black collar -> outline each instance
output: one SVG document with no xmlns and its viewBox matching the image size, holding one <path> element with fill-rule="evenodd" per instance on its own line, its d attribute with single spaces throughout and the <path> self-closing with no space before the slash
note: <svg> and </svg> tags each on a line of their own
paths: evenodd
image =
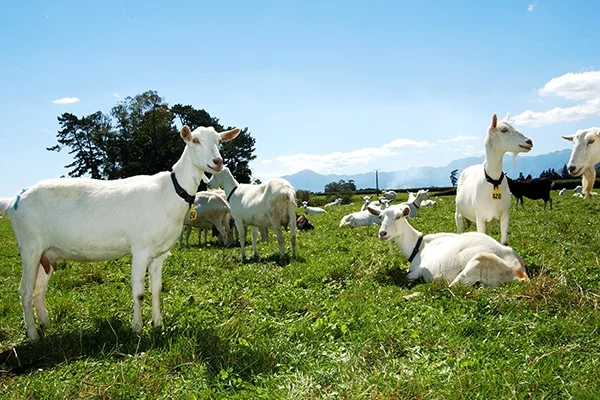
<svg viewBox="0 0 600 400">
<path fill-rule="evenodd" d="M 419 251 L 423 239 L 423 235 L 421 234 L 418 239 L 412 252 L 408 260 L 409 263 L 413 261 L 413 260 L 417 255 Z"/>
<path fill-rule="evenodd" d="M 492 179 L 487 173 L 484 167 L 484 172 L 486 180 L 486 181 L 494 186 L 494 189 L 498 188 L 500 184 L 501 184 L 503 180 L 505 175 L 504 172 L 501 172 L 500 178 L 497 180 Z"/>
<path fill-rule="evenodd" d="M 412 203 L 418 210 L 419 206 L 419 205 L 416 204 L 416 197 L 415 200 L 414 199 Z"/>
<path fill-rule="evenodd" d="M 229 203 L 231 197 L 238 187 L 239 186 L 234 186 L 234 187 L 231 191 L 229 195 L 227 197 L 227 202 Z"/>
<path fill-rule="evenodd" d="M 171 172 L 170 175 L 177 195 L 187 202 L 190 206 L 190 209 L 193 204 L 194 204 L 195 198 L 196 197 L 189 194 L 188 194 L 186 190 L 180 186 L 180 185 L 177 180 L 174 172 Z"/>
</svg>

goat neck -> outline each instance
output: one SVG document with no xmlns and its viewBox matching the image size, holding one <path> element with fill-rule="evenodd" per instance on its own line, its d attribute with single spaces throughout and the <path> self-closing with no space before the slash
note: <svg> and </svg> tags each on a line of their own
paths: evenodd
<svg viewBox="0 0 600 400">
<path fill-rule="evenodd" d="M 484 163 L 484 169 L 488 176 L 495 180 L 500 179 L 502 172 L 502 162 L 503 156 L 507 151 L 503 149 L 498 149 L 494 144 L 492 140 L 488 134 L 485 143 L 485 151 L 486 157 Z"/>
<path fill-rule="evenodd" d="M 396 231 L 400 233 L 393 238 L 398 247 L 405 257 L 408 258 L 410 257 L 419 239 L 423 234 L 411 226 L 408 222 L 405 217 L 395 220 Z"/>
<path fill-rule="evenodd" d="M 233 190 L 239 186 L 239 183 L 232 174 L 228 168 L 222 168 L 224 169 L 220 172 L 219 179 L 222 184 L 222 189 L 224 190 L 228 200 L 228 202 L 232 194 Z"/>
<path fill-rule="evenodd" d="M 204 172 L 195 166 L 189 154 L 188 146 L 186 146 L 179 160 L 174 164 L 172 169 L 179 184 L 186 192 L 192 196 L 196 194 L 199 184 Z"/>
</svg>

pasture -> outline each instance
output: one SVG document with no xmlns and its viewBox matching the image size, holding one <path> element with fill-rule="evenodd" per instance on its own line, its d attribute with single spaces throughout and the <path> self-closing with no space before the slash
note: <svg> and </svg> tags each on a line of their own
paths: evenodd
<svg viewBox="0 0 600 400">
<path fill-rule="evenodd" d="M 524 257 L 531 282 L 498 287 L 461 286 L 450 289 L 443 282 L 411 285 L 406 280 L 407 261 L 398 251 L 377 239 L 377 226 L 349 229 L 337 227 L 343 215 L 361 209 L 360 195 L 354 197 L 355 206 L 329 207 L 327 214 L 309 216 L 316 230 L 297 232 L 298 259 L 280 264 L 277 243 L 271 232 L 269 243 L 259 243 L 260 259 L 241 263 L 239 247 L 221 248 L 214 245 L 179 250 L 176 244 L 164 264 L 162 303 L 165 324 L 162 329 L 152 328 L 150 295 L 147 285 L 143 311 L 144 328 L 140 336 L 131 329 L 130 256 L 111 262 L 85 264 L 61 261 L 49 284 L 47 303 L 51 323 L 38 342 L 27 341 L 18 290 L 22 267 L 9 220 L 0 218 L 0 398 L 171 398 L 308 399 L 312 398 L 385 399 L 600 398 L 600 218 L 600 198 L 583 199 L 553 194 L 554 210 L 543 210 L 543 202 L 525 199 L 525 210 L 511 208 L 509 244 Z M 411 224 L 424 233 L 455 232 L 453 196 L 445 196 L 432 208 L 422 208 Z M 499 240 L 498 222 L 491 224 L 490 235 Z M 290 254 L 289 240 L 286 234 L 286 252 Z M 394 204 L 407 200 L 404 193 Z M 194 233 L 189 243 L 198 242 Z"/>
</svg>

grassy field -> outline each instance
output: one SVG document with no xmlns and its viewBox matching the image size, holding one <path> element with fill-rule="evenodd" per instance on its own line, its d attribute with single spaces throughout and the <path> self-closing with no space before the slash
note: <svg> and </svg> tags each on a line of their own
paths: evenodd
<svg viewBox="0 0 600 400">
<path fill-rule="evenodd" d="M 49 285 L 47 304 L 52 324 L 37 343 L 27 341 L 18 292 L 21 265 L 9 220 L 0 219 L 0 371 L 0 398 L 152 398 L 302 399 L 319 398 L 362 399 L 420 399 L 600 398 L 600 240 L 599 198 L 558 197 L 554 192 L 554 210 L 543 210 L 542 203 L 525 200 L 526 210 L 511 211 L 510 244 L 524 257 L 531 279 L 530 283 L 508 285 L 497 289 L 476 286 L 449 288 L 443 282 L 411 285 L 406 281 L 407 260 L 396 250 L 377 240 L 377 226 L 345 230 L 337 227 L 342 216 L 361 207 L 357 196 L 354 207 L 339 207 L 310 218 L 317 229 L 298 233 L 298 259 L 279 264 L 275 239 L 260 244 L 261 259 L 240 263 L 239 248 L 222 249 L 215 245 L 178 250 L 176 245 L 165 263 L 162 302 L 165 326 L 156 330 L 147 323 L 141 335 L 131 332 L 132 304 L 129 280 L 130 258 L 91 264 L 61 262 Z M 454 197 L 442 197 L 434 208 L 423 208 L 411 224 L 425 233 L 454 231 Z M 144 321 L 150 321 L 150 296 L 148 290 L 144 306 Z M 498 223 L 492 225 L 491 235 L 499 239 Z"/>
</svg>

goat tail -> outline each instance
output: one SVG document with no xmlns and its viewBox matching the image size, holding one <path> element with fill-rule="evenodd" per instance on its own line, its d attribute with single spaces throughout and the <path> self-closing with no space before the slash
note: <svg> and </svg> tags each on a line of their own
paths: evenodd
<svg viewBox="0 0 600 400">
<path fill-rule="evenodd" d="M 1 198 L 0 201 L 0 217 L 6 216 L 7 214 L 8 209 L 12 206 L 14 202 L 14 198 Z"/>
</svg>

